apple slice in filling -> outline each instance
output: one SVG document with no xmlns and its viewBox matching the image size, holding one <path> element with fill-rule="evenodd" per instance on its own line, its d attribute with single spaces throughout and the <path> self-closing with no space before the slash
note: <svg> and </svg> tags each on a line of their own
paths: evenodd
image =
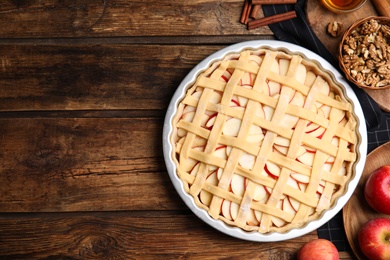
<svg viewBox="0 0 390 260">
<path fill-rule="evenodd" d="M 304 153 L 296 158 L 297 160 L 298 161 L 306 165 L 311 166 L 313 165 L 314 157 L 315 157 L 315 153 L 307 152 Z"/>
<path fill-rule="evenodd" d="M 271 80 L 267 80 L 268 88 L 268 94 L 269 96 L 273 96 L 280 93 L 281 87 L 280 83 Z M 274 60 L 271 65 L 270 70 L 271 71 L 277 74 L 280 74 L 279 70 L 280 70 L 278 61 Z"/>
<path fill-rule="evenodd" d="M 213 195 L 210 193 L 202 189 L 199 195 L 200 200 L 204 205 L 209 206 L 211 202 Z M 206 179 L 206 183 L 216 186 L 217 186 L 218 182 L 219 182 L 216 171 L 213 171 Z"/>
<path fill-rule="evenodd" d="M 233 70 L 232 69 L 228 69 L 226 70 L 225 70 L 221 76 L 221 79 L 226 82 L 228 82 L 231 77 L 231 76 L 233 72 Z"/>
<path fill-rule="evenodd" d="M 242 86 L 248 86 L 252 87 L 253 85 L 253 74 L 252 74 L 248 72 L 244 72 L 244 73 L 241 79 L 240 80 L 239 85 Z"/>
<path fill-rule="evenodd" d="M 213 153 L 213 156 L 226 160 L 227 160 L 227 149 L 226 145 L 218 145 Z M 209 165 L 209 170 L 213 171 L 217 170 L 218 167 L 214 165 Z"/>
<path fill-rule="evenodd" d="M 307 74 L 307 70 L 305 65 L 301 64 L 299 64 L 296 71 L 295 76 L 295 78 L 299 83 L 304 84 L 306 79 Z"/>
<path fill-rule="evenodd" d="M 271 222 L 277 227 L 281 227 L 285 225 L 286 224 L 286 220 L 285 222 L 284 220 L 280 218 L 275 216 L 271 216 Z M 278 204 L 277 204 L 276 208 L 282 209 L 283 205 L 284 198 L 283 200 L 279 200 Z"/>
<path fill-rule="evenodd" d="M 304 84 L 305 85 L 311 87 L 314 83 L 316 79 L 317 76 L 315 75 L 313 71 L 307 71 L 306 78 Z"/>
<path fill-rule="evenodd" d="M 223 127 L 222 133 L 227 136 L 230 136 L 235 137 L 238 135 L 241 125 L 241 120 L 237 118 L 229 118 L 225 123 Z"/>
<path fill-rule="evenodd" d="M 255 156 L 244 152 L 239 159 L 238 163 L 244 168 L 250 170 L 252 170 L 255 162 L 256 157 Z"/>
<path fill-rule="evenodd" d="M 245 177 L 242 176 L 238 174 L 233 174 L 231 182 L 231 189 L 233 193 L 237 195 L 242 197 L 244 195 L 245 189 Z"/>
<path fill-rule="evenodd" d="M 291 173 L 290 175 L 292 179 L 296 181 L 298 185 L 300 183 L 308 184 L 310 180 L 310 176 L 305 175 L 300 173 Z"/>
<path fill-rule="evenodd" d="M 222 202 L 221 207 L 221 211 L 222 217 L 223 215 L 226 219 L 230 220 L 233 220 L 230 212 L 231 204 L 231 202 L 225 199 Z"/>
<path fill-rule="evenodd" d="M 268 160 L 265 164 L 264 169 L 265 171 L 268 175 L 270 177 L 273 179 L 277 179 L 279 177 L 281 170 L 281 168 L 277 165 L 269 161 Z"/>
<path fill-rule="evenodd" d="M 255 214 L 255 211 L 252 209 L 250 209 L 248 214 L 246 220 L 247 225 L 252 226 L 258 226 L 259 224 L 259 222 Z"/>
</svg>

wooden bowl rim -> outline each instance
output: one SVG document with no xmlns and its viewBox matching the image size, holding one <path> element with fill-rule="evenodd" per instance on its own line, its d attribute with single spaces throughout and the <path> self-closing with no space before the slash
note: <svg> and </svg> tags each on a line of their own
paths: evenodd
<svg viewBox="0 0 390 260">
<path fill-rule="evenodd" d="M 389 17 L 381 16 L 369 16 L 358 20 L 351 25 L 344 33 L 341 39 L 339 46 L 339 55 L 338 57 L 339 61 L 339 65 L 348 80 L 355 84 L 357 86 L 364 89 L 379 90 L 389 89 L 390 88 L 390 84 L 384 87 L 373 87 L 362 84 L 361 84 L 354 79 L 347 71 L 346 67 L 344 65 L 342 58 L 342 51 L 343 43 L 345 39 L 350 33 L 352 31 L 357 27 L 368 20 L 374 19 L 379 21 L 382 23 L 386 24 L 390 24 L 390 19 Z"/>
</svg>

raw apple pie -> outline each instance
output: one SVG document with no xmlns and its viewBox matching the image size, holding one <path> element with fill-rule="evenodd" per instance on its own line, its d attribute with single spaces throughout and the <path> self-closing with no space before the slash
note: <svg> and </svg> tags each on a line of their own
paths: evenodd
<svg viewBox="0 0 390 260">
<path fill-rule="evenodd" d="M 333 78 L 313 61 L 305 59 L 300 55 L 266 49 L 257 49 L 228 55 L 222 60 L 215 62 L 206 70 L 201 73 L 180 102 L 172 123 L 174 131 L 170 138 L 174 148 L 173 159 L 177 167 L 177 175 L 184 184 L 186 190 L 193 198 L 197 206 L 206 210 L 212 218 L 222 220 L 229 225 L 239 227 L 247 231 L 257 231 L 261 233 L 278 232 L 285 232 L 293 228 L 301 227 L 310 221 L 319 218 L 323 212 L 331 207 L 337 198 L 343 194 L 346 186 L 352 175 L 353 165 L 357 157 L 356 152 L 357 136 L 356 132 L 357 120 L 353 112 L 351 103 L 347 100 L 341 87 L 334 82 Z"/>
</svg>

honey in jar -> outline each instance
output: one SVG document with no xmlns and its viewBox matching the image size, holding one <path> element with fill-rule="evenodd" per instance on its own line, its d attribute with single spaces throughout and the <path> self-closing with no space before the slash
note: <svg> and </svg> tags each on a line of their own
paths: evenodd
<svg viewBox="0 0 390 260">
<path fill-rule="evenodd" d="M 347 12 L 356 10 L 362 6 L 365 2 L 367 0 L 321 0 L 321 1 L 325 7 L 326 7 L 330 10 L 337 13 L 342 12 Z"/>
</svg>

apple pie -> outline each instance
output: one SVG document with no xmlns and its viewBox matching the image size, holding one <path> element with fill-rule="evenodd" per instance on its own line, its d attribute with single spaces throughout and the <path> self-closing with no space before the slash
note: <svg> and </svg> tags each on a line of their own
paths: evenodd
<svg viewBox="0 0 390 260">
<path fill-rule="evenodd" d="M 353 173 L 353 165 L 357 158 L 357 119 L 353 112 L 353 107 L 345 95 L 343 88 L 338 85 L 330 74 L 322 69 L 315 61 L 309 60 L 298 54 L 262 48 L 227 55 L 199 74 L 179 103 L 177 111 L 173 118 L 173 132 L 170 137 L 174 150 L 172 156 L 177 169 L 177 174 L 187 191 L 193 198 L 196 205 L 207 211 L 212 218 L 221 220 L 231 226 L 238 227 L 246 231 L 256 231 L 261 233 L 278 232 L 282 233 L 294 228 L 301 227 L 310 221 L 320 218 L 323 212 L 331 207 L 342 194 Z"/>
</svg>

